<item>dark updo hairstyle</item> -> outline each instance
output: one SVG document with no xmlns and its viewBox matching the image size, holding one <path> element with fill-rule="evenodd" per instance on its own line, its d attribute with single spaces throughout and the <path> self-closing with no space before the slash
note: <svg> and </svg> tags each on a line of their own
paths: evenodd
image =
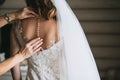
<svg viewBox="0 0 120 80">
<path fill-rule="evenodd" d="M 56 16 L 56 9 L 52 2 L 50 1 L 52 0 L 26 0 L 26 2 L 27 6 L 33 8 L 36 13 L 40 16 L 41 16 L 46 19 L 47 19 L 47 20 L 51 18 L 55 18 Z"/>
</svg>

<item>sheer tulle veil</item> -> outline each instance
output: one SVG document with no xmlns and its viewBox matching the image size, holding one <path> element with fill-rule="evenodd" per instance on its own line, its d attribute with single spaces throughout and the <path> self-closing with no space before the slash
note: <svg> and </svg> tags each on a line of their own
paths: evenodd
<svg viewBox="0 0 120 80">
<path fill-rule="evenodd" d="M 83 30 L 78 20 L 67 3 L 65 0 L 51 0 L 57 9 L 57 17 L 59 29 L 59 33 L 60 39 L 63 39 L 64 43 L 64 50 L 61 56 L 60 61 L 60 71 L 61 77 L 60 75 L 60 80 L 100 80 L 99 74 L 97 68 L 94 58 L 91 51 L 87 40 Z"/>
</svg>

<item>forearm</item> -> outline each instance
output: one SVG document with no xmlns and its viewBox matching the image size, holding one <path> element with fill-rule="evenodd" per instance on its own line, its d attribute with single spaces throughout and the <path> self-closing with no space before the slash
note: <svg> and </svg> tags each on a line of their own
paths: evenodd
<svg viewBox="0 0 120 80">
<path fill-rule="evenodd" d="M 22 54 L 16 54 L 16 55 L 0 63 L 0 75 L 4 74 L 6 72 L 14 66 L 20 62 L 24 60 L 24 58 L 20 55 Z"/>
<path fill-rule="evenodd" d="M 5 20 L 4 16 L 0 16 L 0 28 L 7 24 L 8 23 L 7 20 Z M 14 12 L 12 13 L 8 13 L 9 21 L 9 22 L 16 19 L 15 13 Z"/>
</svg>

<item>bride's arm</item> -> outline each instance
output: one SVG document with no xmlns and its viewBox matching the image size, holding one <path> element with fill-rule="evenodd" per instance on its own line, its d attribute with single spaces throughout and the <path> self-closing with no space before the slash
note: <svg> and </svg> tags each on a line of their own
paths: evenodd
<svg viewBox="0 0 120 80">
<path fill-rule="evenodd" d="M 14 56 L 17 52 L 18 54 L 19 48 L 19 46 L 15 37 L 15 35 L 13 31 L 13 30 L 12 28 L 11 35 L 11 39 L 10 37 L 11 41 L 11 56 Z M 20 69 L 20 64 L 19 63 L 16 65 L 11 69 L 13 80 L 22 80 Z"/>
</svg>

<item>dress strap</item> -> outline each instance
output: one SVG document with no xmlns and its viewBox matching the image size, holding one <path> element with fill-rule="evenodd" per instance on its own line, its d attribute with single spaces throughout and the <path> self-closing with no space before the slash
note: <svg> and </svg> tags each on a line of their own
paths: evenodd
<svg viewBox="0 0 120 80">
<path fill-rule="evenodd" d="M 25 43 L 25 42 L 22 36 L 23 31 L 22 28 L 21 20 L 16 20 L 14 23 L 14 32 L 16 39 L 19 43 L 20 46 L 22 47 Z"/>
</svg>

